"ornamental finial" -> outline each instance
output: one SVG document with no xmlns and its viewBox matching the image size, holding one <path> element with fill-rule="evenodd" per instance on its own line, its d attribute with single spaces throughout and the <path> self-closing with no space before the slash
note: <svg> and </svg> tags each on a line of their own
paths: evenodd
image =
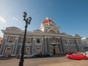
<svg viewBox="0 0 88 66">
<path fill-rule="evenodd" d="M 49 19 L 47 16 L 46 19 Z"/>
</svg>

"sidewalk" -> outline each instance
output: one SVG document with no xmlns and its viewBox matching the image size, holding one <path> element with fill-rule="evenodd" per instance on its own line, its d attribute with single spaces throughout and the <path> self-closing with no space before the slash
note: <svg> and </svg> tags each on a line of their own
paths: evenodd
<svg viewBox="0 0 88 66">
<path fill-rule="evenodd" d="M 55 63 L 50 64 L 38 65 L 41 66 L 88 66 L 88 60 L 73 60 L 75 61 L 67 62 Z"/>
</svg>

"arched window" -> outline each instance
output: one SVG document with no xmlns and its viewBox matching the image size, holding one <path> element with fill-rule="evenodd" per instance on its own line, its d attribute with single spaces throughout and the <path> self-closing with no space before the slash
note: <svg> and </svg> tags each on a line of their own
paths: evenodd
<svg viewBox="0 0 88 66">
<path fill-rule="evenodd" d="M 9 42 L 13 42 L 14 38 L 15 37 L 11 36 L 9 38 Z"/>
<path fill-rule="evenodd" d="M 53 30 L 50 30 L 49 33 L 57 33 Z"/>
<path fill-rule="evenodd" d="M 31 39 L 29 37 L 27 40 L 27 43 L 30 43 L 31 41 Z"/>
<path fill-rule="evenodd" d="M 38 37 L 37 39 L 37 43 L 40 43 L 40 39 Z"/>
</svg>

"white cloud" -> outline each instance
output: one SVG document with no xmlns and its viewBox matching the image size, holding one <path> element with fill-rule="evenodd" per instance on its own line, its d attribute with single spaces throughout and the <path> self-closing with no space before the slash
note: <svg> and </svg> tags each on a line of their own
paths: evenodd
<svg viewBox="0 0 88 66">
<path fill-rule="evenodd" d="M 2 23 L 6 23 L 6 21 L 1 15 L 0 17 L 0 22 Z"/>
<path fill-rule="evenodd" d="M 17 21 L 17 18 L 13 17 L 13 19 Z"/>
</svg>

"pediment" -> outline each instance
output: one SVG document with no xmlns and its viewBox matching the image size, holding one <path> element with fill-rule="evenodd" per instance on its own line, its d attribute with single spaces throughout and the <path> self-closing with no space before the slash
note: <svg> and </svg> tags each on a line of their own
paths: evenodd
<svg viewBox="0 0 88 66">
<path fill-rule="evenodd" d="M 17 31 L 21 31 L 21 29 L 16 27 L 7 27 L 6 30 Z"/>
</svg>

